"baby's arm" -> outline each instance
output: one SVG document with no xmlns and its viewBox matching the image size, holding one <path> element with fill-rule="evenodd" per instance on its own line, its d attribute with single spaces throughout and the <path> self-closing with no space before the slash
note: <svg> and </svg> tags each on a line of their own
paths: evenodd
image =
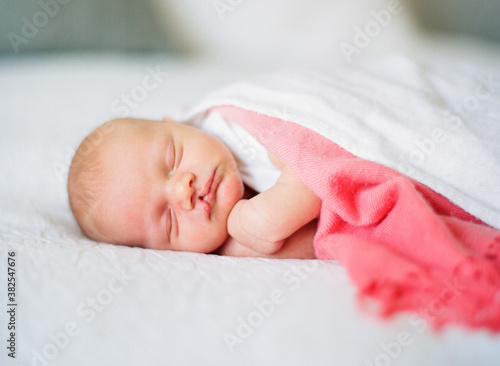
<svg viewBox="0 0 500 366">
<path fill-rule="evenodd" d="M 286 239 L 280 250 L 272 254 L 263 254 L 239 243 L 233 238 L 229 236 L 226 242 L 214 253 L 221 255 L 240 257 L 254 257 L 277 258 L 311 259 L 316 259 L 313 243 L 313 240 L 316 233 L 317 225 L 317 220 L 313 220 L 302 227 Z"/>
<path fill-rule="evenodd" d="M 295 174 L 289 167 L 285 166 L 276 184 L 272 187 L 248 200 L 241 200 L 235 205 L 228 218 L 228 232 L 236 241 L 259 253 L 272 254 L 280 250 L 285 240 L 303 226 L 311 221 L 319 215 L 321 200 L 299 180 Z"/>
</svg>

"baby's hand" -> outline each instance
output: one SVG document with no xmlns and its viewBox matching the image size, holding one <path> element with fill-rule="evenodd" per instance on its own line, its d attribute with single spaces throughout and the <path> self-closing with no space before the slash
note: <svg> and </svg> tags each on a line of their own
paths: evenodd
<svg viewBox="0 0 500 366">
<path fill-rule="evenodd" d="M 265 217 L 271 212 L 266 212 L 265 208 L 258 209 L 252 200 L 240 200 L 233 208 L 228 219 L 228 234 L 239 243 L 248 247 L 255 251 L 265 254 L 272 254 L 280 250 L 285 238 L 282 238 L 278 235 L 279 231 L 274 222 L 270 221 Z"/>
<path fill-rule="evenodd" d="M 319 215 L 321 200 L 301 182 L 292 170 L 285 166 L 276 184 L 272 187 L 248 200 L 239 200 L 228 217 L 228 233 L 240 243 L 258 252 L 266 254 L 272 254 L 279 251 L 285 240 L 299 229 Z"/>
</svg>

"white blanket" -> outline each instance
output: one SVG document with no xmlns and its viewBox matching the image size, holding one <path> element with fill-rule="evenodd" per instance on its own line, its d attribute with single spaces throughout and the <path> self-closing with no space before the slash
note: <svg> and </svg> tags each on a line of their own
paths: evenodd
<svg viewBox="0 0 500 366">
<path fill-rule="evenodd" d="M 438 334 L 432 332 L 423 320 L 403 314 L 385 322 L 366 316 L 356 305 L 354 289 L 341 266 L 334 262 L 221 257 L 209 255 L 128 248 L 91 241 L 83 236 L 71 214 L 67 200 L 65 175 L 72 153 L 86 133 L 100 123 L 126 112 L 133 117 L 160 118 L 179 106 L 195 103 L 208 92 L 244 74 L 226 66 L 147 57 L 129 58 L 119 55 L 105 57 L 79 56 L 40 57 L 0 60 L 0 258 L 1 338 L 0 365 L 48 366 L 169 365 L 280 365 L 362 366 L 371 365 L 438 366 L 499 365 L 500 336 L 452 327 Z M 16 360 L 8 357 L 7 278 L 7 259 L 12 251 L 16 253 Z M 143 82 L 157 76 L 157 86 L 143 98 Z M 123 98 L 128 97 L 134 104 L 128 105 Z"/>
<path fill-rule="evenodd" d="M 232 105 L 300 124 L 322 134 L 355 155 L 395 169 L 425 184 L 448 198 L 453 202 L 490 225 L 500 228 L 500 97 L 500 70 L 466 63 L 442 65 L 438 62 L 420 63 L 406 57 L 393 56 L 363 65 L 320 72 L 284 72 L 258 77 L 246 82 L 237 83 L 211 94 L 188 114 L 186 118 L 216 105 Z"/>
</svg>

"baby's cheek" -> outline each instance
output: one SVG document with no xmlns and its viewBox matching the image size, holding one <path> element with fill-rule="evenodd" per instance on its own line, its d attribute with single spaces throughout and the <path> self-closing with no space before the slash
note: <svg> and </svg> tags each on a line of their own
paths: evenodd
<svg viewBox="0 0 500 366">
<path fill-rule="evenodd" d="M 124 223 L 127 224 L 136 224 L 138 223 L 138 219 L 136 216 L 135 212 L 132 210 L 128 210 L 124 212 Z"/>
<path fill-rule="evenodd" d="M 243 196 L 244 191 L 244 187 L 241 179 L 237 176 L 233 176 L 225 182 L 222 182 L 220 188 L 219 186 L 217 197 L 218 201 L 222 203 L 222 205 L 230 211 L 234 206 Z"/>
<path fill-rule="evenodd" d="M 228 235 L 225 222 L 222 220 L 218 221 L 212 221 L 210 225 L 202 228 L 198 228 L 194 234 L 195 236 L 191 242 L 195 244 L 188 250 L 204 253 L 209 253 L 214 251 L 220 247 L 224 242 Z"/>
<path fill-rule="evenodd" d="M 124 219 L 124 223 L 127 227 L 132 229 L 133 230 L 137 230 L 141 227 L 143 222 L 143 218 L 134 210 L 127 210 L 129 211 L 125 211 Z"/>
</svg>

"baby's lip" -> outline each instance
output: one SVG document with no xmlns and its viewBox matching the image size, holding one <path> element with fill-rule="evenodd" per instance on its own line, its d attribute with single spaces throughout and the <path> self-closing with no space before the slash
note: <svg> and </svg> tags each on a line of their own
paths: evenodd
<svg viewBox="0 0 500 366">
<path fill-rule="evenodd" d="M 209 179 L 208 179 L 199 195 L 199 198 L 201 202 L 203 208 L 210 218 L 211 204 L 211 203 L 213 195 L 213 191 L 215 172 L 213 172 Z"/>
<path fill-rule="evenodd" d="M 202 190 L 199 195 L 200 198 L 202 198 L 210 194 L 211 192 L 212 185 L 214 178 L 214 173 L 212 173 L 212 174 L 207 181 L 204 186 Z"/>
</svg>

